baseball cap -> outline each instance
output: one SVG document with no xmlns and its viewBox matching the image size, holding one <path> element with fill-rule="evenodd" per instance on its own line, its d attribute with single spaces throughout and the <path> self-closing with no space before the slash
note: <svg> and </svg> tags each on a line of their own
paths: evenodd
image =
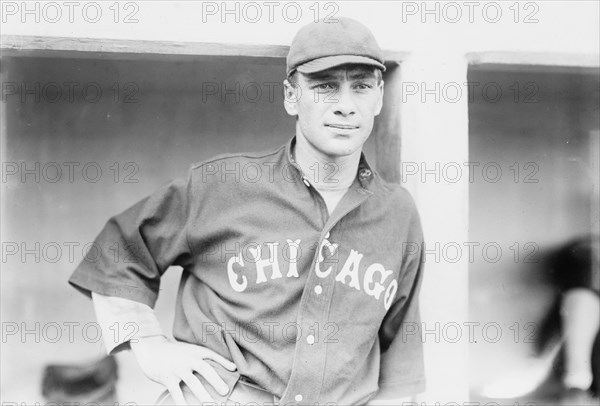
<svg viewBox="0 0 600 406">
<path fill-rule="evenodd" d="M 353 19 L 345 17 L 337 17 L 328 21 L 320 20 L 309 24 L 301 28 L 292 41 L 286 61 L 287 76 L 295 69 L 303 73 L 314 73 L 344 64 L 362 64 L 371 65 L 385 71 L 384 56 L 371 31 L 361 23 Z"/>
</svg>

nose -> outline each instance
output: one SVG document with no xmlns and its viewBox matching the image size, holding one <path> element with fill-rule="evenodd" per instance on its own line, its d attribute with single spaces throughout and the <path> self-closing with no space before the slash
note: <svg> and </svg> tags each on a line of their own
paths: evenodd
<svg viewBox="0 0 600 406">
<path fill-rule="evenodd" d="M 334 98 L 336 101 L 334 107 L 334 114 L 344 117 L 355 114 L 356 106 L 353 97 L 352 91 L 346 86 L 342 86 L 334 96 Z"/>
</svg>

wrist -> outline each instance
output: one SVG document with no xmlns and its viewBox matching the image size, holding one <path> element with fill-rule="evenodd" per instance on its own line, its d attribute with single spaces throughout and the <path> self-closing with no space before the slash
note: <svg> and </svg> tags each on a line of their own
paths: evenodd
<svg viewBox="0 0 600 406">
<path fill-rule="evenodd" d="M 130 341 L 130 346 L 132 350 L 136 349 L 149 344 L 154 344 L 164 342 L 169 342 L 168 338 L 164 335 L 150 335 L 152 336 L 137 337 L 131 340 Z"/>
</svg>

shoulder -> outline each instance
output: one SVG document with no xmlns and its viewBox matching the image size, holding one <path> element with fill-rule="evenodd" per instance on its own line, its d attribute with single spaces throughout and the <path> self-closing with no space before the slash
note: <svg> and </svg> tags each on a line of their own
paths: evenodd
<svg viewBox="0 0 600 406">
<path fill-rule="evenodd" d="M 256 188 L 257 184 L 262 184 L 271 181 L 276 168 L 285 167 L 286 162 L 286 144 L 273 149 L 264 151 L 220 154 L 204 161 L 192 164 L 189 169 L 188 180 L 194 189 L 229 190 L 238 189 L 238 192 L 249 188 Z"/>
<path fill-rule="evenodd" d="M 412 195 L 405 187 L 400 184 L 385 181 L 380 175 L 376 173 L 374 182 L 377 189 L 382 198 L 388 200 L 395 205 L 399 205 L 403 208 L 408 209 L 412 212 L 417 212 L 416 204 Z"/>
<path fill-rule="evenodd" d="M 376 190 L 373 196 L 379 196 L 373 203 L 380 207 L 384 207 L 385 212 L 391 221 L 397 224 L 401 224 L 407 235 L 411 241 L 422 240 L 422 223 L 418 208 L 412 195 L 405 187 L 397 183 L 385 182 L 378 174 L 374 180 Z"/>
<path fill-rule="evenodd" d="M 237 163 L 248 163 L 253 162 L 257 163 L 268 162 L 283 157 L 285 153 L 285 144 L 274 149 L 264 151 L 252 152 L 230 153 L 220 154 L 206 160 L 192 164 L 190 168 L 191 171 L 200 171 L 208 169 L 214 169 L 209 167 L 224 165 L 229 163 L 234 165 Z"/>
</svg>

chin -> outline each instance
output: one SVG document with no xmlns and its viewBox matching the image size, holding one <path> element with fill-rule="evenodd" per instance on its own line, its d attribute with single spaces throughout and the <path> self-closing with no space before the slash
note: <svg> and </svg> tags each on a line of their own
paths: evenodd
<svg viewBox="0 0 600 406">
<path fill-rule="evenodd" d="M 331 140 L 330 144 L 332 149 L 335 149 L 341 152 L 345 152 L 346 154 L 350 154 L 361 148 L 362 145 L 366 142 L 366 138 L 355 135 L 350 137 L 346 136 L 337 136 Z"/>
<path fill-rule="evenodd" d="M 351 142 L 347 142 L 347 140 L 344 142 L 333 142 L 332 145 L 328 145 L 322 152 L 327 155 L 331 157 L 341 157 L 348 156 L 354 153 L 360 146 L 355 145 L 355 143 Z"/>
</svg>

